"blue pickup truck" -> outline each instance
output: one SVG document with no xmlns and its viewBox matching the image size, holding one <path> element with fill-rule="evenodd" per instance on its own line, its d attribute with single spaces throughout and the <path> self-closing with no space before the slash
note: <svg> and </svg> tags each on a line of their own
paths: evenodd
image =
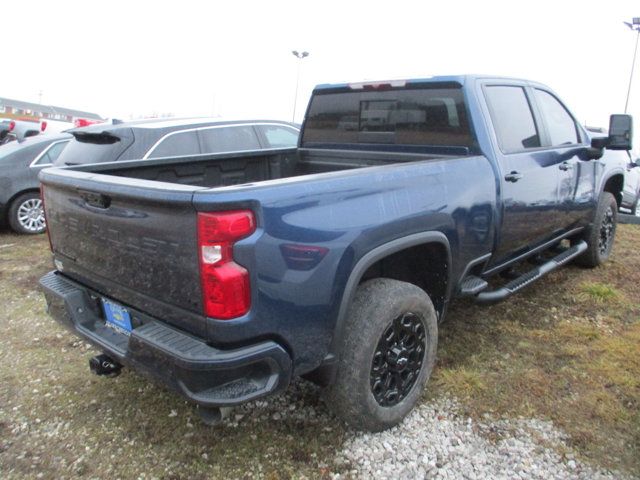
<svg viewBox="0 0 640 480">
<path fill-rule="evenodd" d="M 631 139 L 631 117 L 613 114 L 608 137 L 591 140 L 556 94 L 545 85 L 523 80 L 474 76 L 452 76 L 413 80 L 317 86 L 310 101 L 297 148 L 289 148 L 91 164 L 43 170 L 40 177 L 55 270 L 40 279 L 51 316 L 105 352 L 89 361 L 95 374 L 116 374 L 123 364 L 150 375 L 196 403 L 204 420 L 215 423 L 222 409 L 284 390 L 294 376 L 302 376 L 324 386 L 330 408 L 354 427 L 376 431 L 395 425 L 414 407 L 435 365 L 438 329 L 453 298 L 467 296 L 482 304 L 502 300 L 568 261 L 595 268 L 610 255 Z"/>
</svg>

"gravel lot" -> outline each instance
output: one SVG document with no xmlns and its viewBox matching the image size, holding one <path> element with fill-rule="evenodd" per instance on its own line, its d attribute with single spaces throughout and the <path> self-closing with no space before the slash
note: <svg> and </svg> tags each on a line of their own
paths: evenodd
<svg viewBox="0 0 640 480">
<path fill-rule="evenodd" d="M 400 426 L 378 434 L 358 434 L 346 441 L 341 452 L 341 458 L 354 468 L 347 475 L 363 478 L 400 479 L 541 479 L 621 479 L 625 477 L 618 472 L 607 472 L 598 470 L 577 460 L 574 453 L 566 444 L 567 436 L 553 426 L 551 422 L 532 419 L 492 420 L 489 415 L 480 422 L 459 415 L 459 407 L 456 402 L 445 398 L 423 405 L 409 416 Z"/>
<path fill-rule="evenodd" d="M 640 478 L 640 304 L 635 287 L 640 281 L 639 227 L 621 226 L 613 258 L 605 267 L 592 271 L 569 267 L 532 286 L 513 299 L 485 309 L 463 302 L 452 307 L 448 323 L 441 327 L 438 364 L 420 407 L 400 426 L 378 435 L 349 431 L 329 413 L 316 386 L 297 380 L 285 394 L 235 408 L 220 428 L 202 426 L 193 407 L 174 394 L 127 370 L 115 379 L 98 378 L 88 373 L 87 361 L 96 351 L 54 323 L 44 312 L 44 301 L 36 286 L 37 278 L 51 268 L 46 237 L 22 237 L 0 232 L 0 456 L 0 478 L 196 479 L 225 478 L 447 478 L 452 479 L 537 478 Z"/>
</svg>

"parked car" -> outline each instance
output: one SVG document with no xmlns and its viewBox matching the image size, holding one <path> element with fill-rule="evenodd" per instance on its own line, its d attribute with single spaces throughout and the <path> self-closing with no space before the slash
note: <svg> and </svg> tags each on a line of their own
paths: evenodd
<svg viewBox="0 0 640 480">
<path fill-rule="evenodd" d="M 37 234 L 45 231 L 45 219 L 40 198 L 38 174 L 41 169 L 51 165 L 72 138 L 68 133 L 49 136 L 36 136 L 20 141 L 16 141 L 0 146 L 0 218 L 7 220 L 10 226 L 15 232 L 25 234 Z"/>
<path fill-rule="evenodd" d="M 503 300 L 569 261 L 593 268 L 608 260 L 613 245 L 627 151 L 630 147 L 631 117 L 614 115 L 606 143 L 593 142 L 552 89 L 531 81 L 491 77 L 455 76 L 415 80 L 318 86 L 312 94 L 298 148 L 247 151 L 226 154 L 166 157 L 174 151 L 166 135 L 145 156 L 162 158 L 45 169 L 40 175 L 55 269 L 40 279 L 51 316 L 104 352 L 89 362 L 94 373 L 115 375 L 124 364 L 152 375 L 198 405 L 203 418 L 212 424 L 220 419 L 220 409 L 282 391 L 294 376 L 303 376 L 325 386 L 329 407 L 357 429 L 382 430 L 397 424 L 418 402 L 435 362 L 439 328 L 452 299 L 466 296 L 481 304 Z M 94 130 L 95 141 L 83 162 L 104 161 L 101 148 L 129 149 L 138 132 L 131 126 L 125 136 Z M 200 153 L 201 136 L 192 133 L 193 153 Z"/>
<path fill-rule="evenodd" d="M 633 160 L 630 154 L 625 168 L 624 183 L 622 193 L 622 197 L 619 206 L 620 212 L 624 213 L 628 212 L 636 216 L 640 216 L 640 158 Z M 585 127 L 591 138 L 607 138 L 608 132 L 605 128 L 592 127 Z"/>
<path fill-rule="evenodd" d="M 4 118 L 0 120 L 0 144 L 5 144 L 17 140 L 23 140 L 29 137 L 35 136 L 46 130 L 48 122 L 29 119 L 14 119 Z"/>
<path fill-rule="evenodd" d="M 56 163 L 58 165 L 74 165 L 79 164 L 191 155 L 220 153 L 261 149 L 284 148 L 296 147 L 300 128 L 287 122 L 264 120 L 224 121 L 199 118 L 195 119 L 173 119 L 143 120 L 124 123 L 98 124 L 68 131 L 75 137 Z"/>
<path fill-rule="evenodd" d="M 621 210 L 625 210 L 635 216 L 640 216 L 640 158 L 636 158 L 633 162 L 628 163 L 626 170 L 623 192 L 623 197 L 621 205 Z"/>
</svg>

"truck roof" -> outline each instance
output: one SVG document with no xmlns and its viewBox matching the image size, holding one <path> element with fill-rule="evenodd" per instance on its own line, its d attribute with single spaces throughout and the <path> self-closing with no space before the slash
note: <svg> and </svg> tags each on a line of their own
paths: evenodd
<svg viewBox="0 0 640 480">
<path fill-rule="evenodd" d="M 463 86 L 468 82 L 480 79 L 486 79 L 525 82 L 534 85 L 544 86 L 543 84 L 529 80 L 520 78 L 503 76 L 480 74 L 465 74 L 461 75 L 448 75 L 417 78 L 399 79 L 369 80 L 356 82 L 329 84 L 320 84 L 315 87 L 314 91 L 321 90 L 332 90 L 344 88 L 361 88 L 366 85 L 370 86 L 381 85 L 390 85 L 393 87 L 401 87 L 407 85 L 413 85 L 433 83 L 454 83 Z"/>
</svg>

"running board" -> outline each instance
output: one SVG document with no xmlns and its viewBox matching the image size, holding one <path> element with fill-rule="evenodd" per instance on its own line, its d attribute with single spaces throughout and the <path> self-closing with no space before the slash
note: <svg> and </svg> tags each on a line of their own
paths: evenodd
<svg viewBox="0 0 640 480">
<path fill-rule="evenodd" d="M 516 278 L 498 289 L 479 293 L 475 298 L 478 303 L 494 303 L 504 299 L 545 275 L 573 259 L 586 251 L 588 247 L 585 241 L 584 240 L 565 250 L 554 258 Z"/>
</svg>

